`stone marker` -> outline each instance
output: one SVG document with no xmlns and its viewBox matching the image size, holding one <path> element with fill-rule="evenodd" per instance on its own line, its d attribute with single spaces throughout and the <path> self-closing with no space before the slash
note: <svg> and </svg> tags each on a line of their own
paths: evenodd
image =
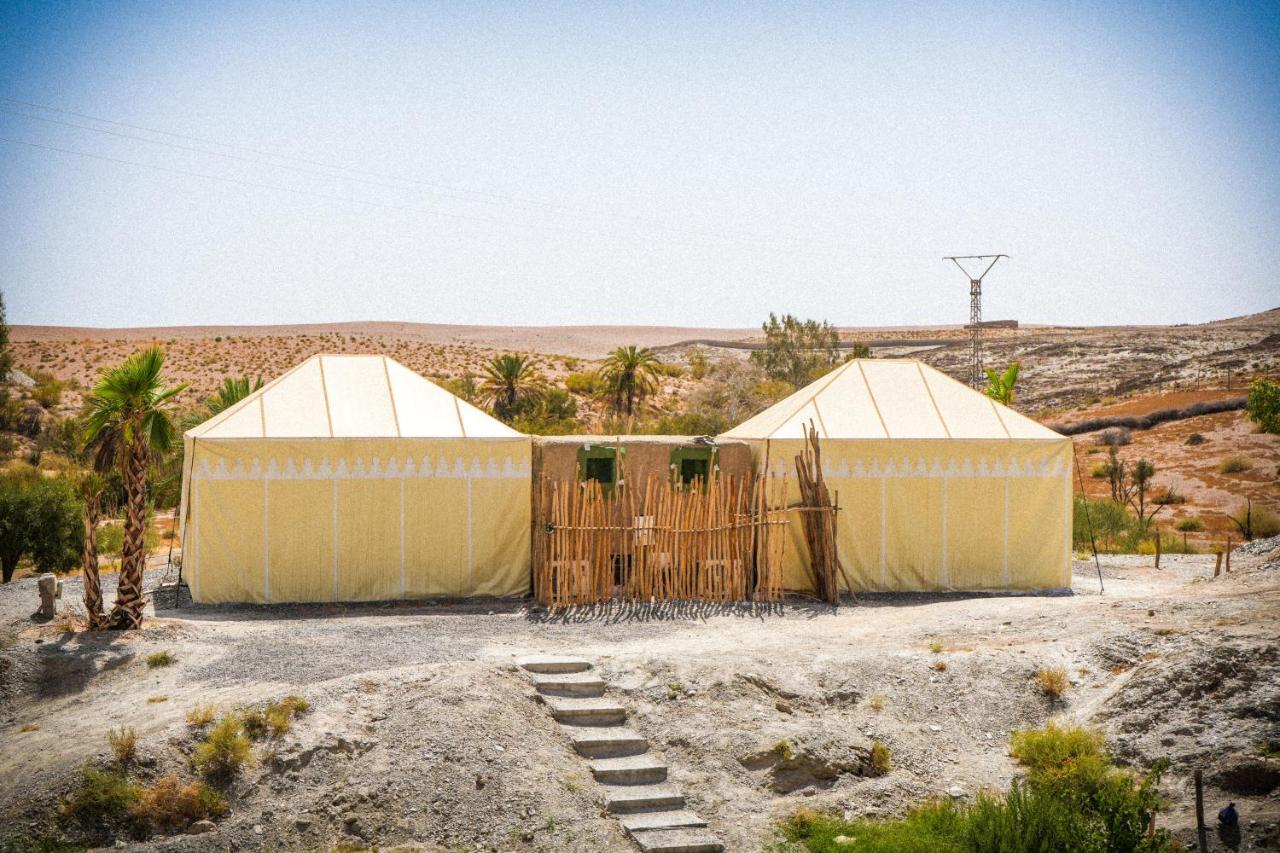
<svg viewBox="0 0 1280 853">
<path fill-rule="evenodd" d="M 40 606 L 37 612 L 40 617 L 46 619 L 51 619 L 55 617 L 57 612 L 56 601 L 61 595 L 61 584 L 55 574 L 45 573 L 38 578 L 38 585 L 40 597 Z"/>
</svg>

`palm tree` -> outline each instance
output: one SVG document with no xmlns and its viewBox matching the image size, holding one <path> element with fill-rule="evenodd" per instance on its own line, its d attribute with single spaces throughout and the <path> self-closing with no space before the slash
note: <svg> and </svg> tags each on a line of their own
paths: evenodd
<svg viewBox="0 0 1280 853">
<path fill-rule="evenodd" d="M 613 399 L 614 409 L 629 416 L 633 415 L 636 404 L 642 402 L 645 397 L 655 392 L 662 363 L 651 349 L 632 346 L 618 347 L 609 354 L 601 368 L 601 375 L 608 393 Z"/>
<path fill-rule="evenodd" d="M 233 377 L 225 377 L 215 396 L 209 399 L 206 403 L 210 418 L 229 408 L 263 387 L 263 381 L 260 375 L 252 383 L 249 377 L 245 375 L 237 378 Z"/>
<path fill-rule="evenodd" d="M 84 542 L 82 563 L 85 605 L 90 629 L 95 630 L 105 627 L 99 574 L 96 532 L 102 512 L 102 502 L 108 485 L 104 476 L 96 471 L 91 470 L 82 473 L 76 482 L 78 491 L 84 503 Z"/>
<path fill-rule="evenodd" d="M 1013 361 L 1003 373 L 997 374 L 995 370 L 988 368 L 985 371 L 989 383 L 984 393 L 991 399 L 1005 405 L 1011 405 L 1015 396 L 1014 387 L 1017 381 L 1020 369 L 1020 361 Z"/>
<path fill-rule="evenodd" d="M 537 402 L 543 394 L 542 378 L 531 361 L 524 356 L 508 354 L 493 358 L 484 368 L 485 376 L 480 390 L 482 401 L 490 405 L 495 415 L 508 423 L 527 406 Z"/>
<path fill-rule="evenodd" d="M 89 398 L 89 412 L 86 419 L 86 441 L 93 454 L 95 470 L 103 473 L 118 465 L 123 475 L 127 507 L 117 596 L 109 621 L 112 628 L 140 628 L 143 608 L 142 579 L 146 555 L 144 545 L 148 465 L 153 455 L 162 455 L 171 449 L 177 440 L 177 432 L 170 416 L 174 399 L 187 385 L 166 388 L 162 370 L 165 355 L 159 347 L 152 347 L 132 355 L 123 364 L 102 373 Z"/>
</svg>

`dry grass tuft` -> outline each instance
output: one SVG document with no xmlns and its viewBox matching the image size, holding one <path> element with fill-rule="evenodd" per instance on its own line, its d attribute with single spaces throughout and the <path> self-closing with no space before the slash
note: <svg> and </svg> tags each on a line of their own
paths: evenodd
<svg viewBox="0 0 1280 853">
<path fill-rule="evenodd" d="M 892 770 L 892 753 L 888 746 L 878 740 L 873 740 L 869 755 L 869 764 L 872 775 L 883 776 Z"/>
<path fill-rule="evenodd" d="M 873 694 L 868 701 L 868 706 L 872 711 L 879 712 L 884 709 L 886 702 L 885 697 L 881 694 Z"/>
<path fill-rule="evenodd" d="M 1041 693 L 1053 700 L 1059 700 L 1065 695 L 1069 688 L 1069 680 L 1065 669 L 1058 667 L 1054 668 L 1041 669 L 1036 672 L 1034 679 L 1037 687 Z"/>
<path fill-rule="evenodd" d="M 1252 469 L 1252 462 L 1243 456 L 1233 455 L 1222 460 L 1217 468 L 1219 472 L 1225 474 L 1241 473 Z"/>
<path fill-rule="evenodd" d="M 193 766 L 207 778 L 228 778 L 235 775 L 242 767 L 253 765 L 252 745 L 238 716 L 228 714 L 211 730 L 202 742 L 197 745 L 192 758 Z"/>
<path fill-rule="evenodd" d="M 184 830 L 194 822 L 224 815 L 228 809 L 225 799 L 220 793 L 200 780 L 183 784 L 176 775 L 170 774 L 160 779 L 151 787 L 142 789 L 129 811 L 131 816 L 148 828 L 171 832 Z"/>
<path fill-rule="evenodd" d="M 932 653 L 937 654 L 941 653 L 944 649 L 943 643 L 939 639 L 930 640 L 929 649 Z"/>
<path fill-rule="evenodd" d="M 176 658 L 168 650 L 163 650 L 151 654 L 147 656 L 146 661 L 148 668 L 152 669 L 166 667 L 171 665 L 176 662 Z"/>
<path fill-rule="evenodd" d="M 194 729 L 202 729 L 213 722 L 215 715 L 215 710 L 213 705 L 204 705 L 191 708 L 186 715 L 186 721 L 189 726 Z"/>
<path fill-rule="evenodd" d="M 109 731 L 107 737 L 113 754 L 119 764 L 125 766 L 131 763 L 136 756 L 136 750 L 137 738 L 135 729 L 131 727 L 121 727 Z"/>
<path fill-rule="evenodd" d="M 165 702 L 169 699 L 166 695 L 154 695 L 147 698 L 146 702 L 149 704 L 157 704 Z"/>
<path fill-rule="evenodd" d="M 932 665 L 932 669 L 939 672 L 947 670 L 948 666 L 946 661 L 942 660 L 937 660 Z"/>
</svg>

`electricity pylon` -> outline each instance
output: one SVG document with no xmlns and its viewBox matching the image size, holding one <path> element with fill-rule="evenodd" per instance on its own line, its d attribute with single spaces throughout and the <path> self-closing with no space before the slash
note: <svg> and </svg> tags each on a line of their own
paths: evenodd
<svg viewBox="0 0 1280 853">
<path fill-rule="evenodd" d="M 1003 254 L 970 256 L 946 256 L 943 260 L 950 260 L 966 275 L 970 283 L 970 310 L 969 327 L 971 343 L 970 384 L 976 390 L 983 390 L 983 359 L 981 333 L 981 284 L 983 279 L 1000 258 L 1009 258 Z M 964 260 L 991 261 L 981 274 L 975 277 L 960 263 Z"/>
</svg>

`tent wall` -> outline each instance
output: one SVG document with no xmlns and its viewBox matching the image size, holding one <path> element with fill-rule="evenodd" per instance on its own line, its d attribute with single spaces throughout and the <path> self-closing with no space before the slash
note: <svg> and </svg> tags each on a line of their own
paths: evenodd
<svg viewBox="0 0 1280 853">
<path fill-rule="evenodd" d="M 526 594 L 530 584 L 530 438 L 214 439 L 189 437 L 186 442 L 188 485 L 184 493 L 184 575 L 196 602 L 313 602 L 480 595 L 513 596 Z"/>
<path fill-rule="evenodd" d="M 855 591 L 998 590 L 1043 590 L 1069 587 L 1072 510 L 1072 456 L 1070 439 L 1024 440 L 825 440 L 821 442 L 825 480 L 839 498 L 837 550 Z M 810 591 L 806 549 L 798 512 L 792 512 L 783 585 L 790 590 Z M 795 459 L 804 443 L 799 440 L 752 441 L 755 463 L 795 480 Z M 791 499 L 799 497 L 792 482 Z"/>
</svg>

